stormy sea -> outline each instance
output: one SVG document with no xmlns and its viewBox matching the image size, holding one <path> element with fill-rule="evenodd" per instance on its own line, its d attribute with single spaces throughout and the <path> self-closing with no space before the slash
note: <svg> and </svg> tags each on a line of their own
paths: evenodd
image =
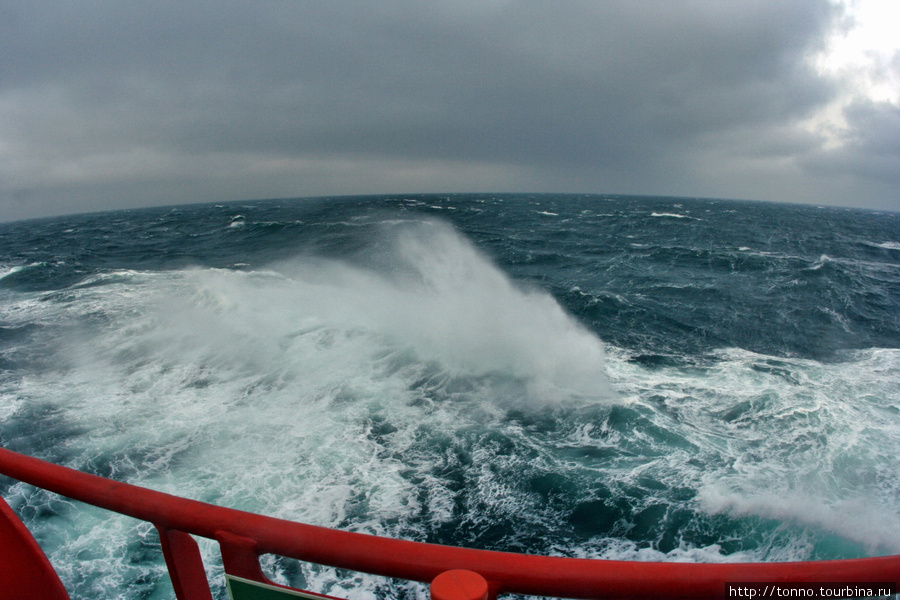
<svg viewBox="0 0 900 600">
<path fill-rule="evenodd" d="M 318 525 L 419 541 L 517 552 L 644 561 L 776 561 L 848 558 L 900 553 L 900 213 L 738 201 L 597 195 L 490 195 L 464 194 L 317 198 L 152 208 L 0 224 L 0 442 L 4 447 L 89 472 L 194 499 Z M 69 500 L 3 477 L 0 490 L 44 547 L 74 599 L 174 597 L 153 526 Z M 426 597 L 427 586 L 265 556 L 264 569 L 275 581 L 351 599 Z M 226 598 L 217 545 L 200 540 L 216 598 Z"/>
</svg>

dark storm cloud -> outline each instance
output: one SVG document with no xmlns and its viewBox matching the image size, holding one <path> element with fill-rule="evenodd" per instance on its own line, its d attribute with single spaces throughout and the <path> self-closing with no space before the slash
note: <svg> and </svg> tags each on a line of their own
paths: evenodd
<svg viewBox="0 0 900 600">
<path fill-rule="evenodd" d="M 295 2 L 236 3 L 0 2 L 0 152 L 9 166 L 0 168 L 0 195 L 51 212 L 152 203 L 331 193 L 486 190 L 593 191 L 757 197 L 780 191 L 755 187 L 740 160 L 787 156 L 822 162 L 815 137 L 802 134 L 795 125 L 833 98 L 836 86 L 817 75 L 807 62 L 838 14 L 827 2 L 534 2 L 469 0 L 443 3 Z M 732 184 L 721 174 L 742 171 Z M 804 200 L 785 193 L 769 199 Z"/>
<path fill-rule="evenodd" d="M 896 190 L 900 188 L 900 107 L 884 102 L 859 102 L 850 106 L 845 112 L 849 125 L 848 140 L 838 149 L 824 151 L 810 158 L 811 166 L 820 170 L 840 175 L 859 177 L 873 180 L 890 186 Z M 900 195 L 896 203 L 900 208 Z"/>
</svg>

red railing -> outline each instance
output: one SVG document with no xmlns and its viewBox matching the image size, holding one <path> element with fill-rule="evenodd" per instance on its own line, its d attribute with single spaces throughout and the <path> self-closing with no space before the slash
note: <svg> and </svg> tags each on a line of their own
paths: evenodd
<svg viewBox="0 0 900 600">
<path fill-rule="evenodd" d="M 431 583 L 432 596 L 440 600 L 469 600 L 489 598 L 505 593 L 572 598 L 735 598 L 735 583 L 770 582 L 774 583 L 879 582 L 897 586 L 900 581 L 900 556 L 814 562 L 709 564 L 596 560 L 528 555 L 442 546 L 347 532 L 283 520 L 186 499 L 62 467 L 0 448 L 0 473 L 65 496 L 155 524 L 160 536 L 164 555 L 178 600 L 212 600 L 211 592 L 197 543 L 191 535 L 214 539 L 220 545 L 225 573 L 253 581 L 272 584 L 261 571 L 259 555 L 269 553 L 323 565 L 388 577 Z M 16 577 L 17 562 L 34 562 L 29 553 L 4 553 L 0 576 Z M 17 536 L 25 527 L 0 523 L 0 544 L 15 550 Z M 66 596 L 32 596 L 28 598 L 61 598 Z"/>
</svg>

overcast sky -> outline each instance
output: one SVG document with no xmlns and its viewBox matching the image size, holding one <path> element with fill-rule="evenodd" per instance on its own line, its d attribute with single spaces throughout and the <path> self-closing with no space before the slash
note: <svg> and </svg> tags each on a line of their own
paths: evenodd
<svg viewBox="0 0 900 600">
<path fill-rule="evenodd" d="M 430 192 L 584 192 L 737 198 L 900 209 L 900 56 L 895 47 L 868 54 L 866 63 L 833 62 L 835 45 L 854 31 L 853 13 L 827 0 L 707 0 L 589 1 L 445 0 L 440 2 L 300 1 L 245 2 L 0 0 L 0 220 L 150 205 L 324 195 Z"/>
</svg>

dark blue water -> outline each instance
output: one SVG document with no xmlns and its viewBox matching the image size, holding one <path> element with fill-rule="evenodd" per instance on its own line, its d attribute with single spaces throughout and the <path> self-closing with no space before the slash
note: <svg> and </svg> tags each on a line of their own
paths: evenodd
<svg viewBox="0 0 900 600">
<path fill-rule="evenodd" d="M 896 213 L 728 201 L 572 195 L 420 195 L 286 200 L 101 213 L 0 225 L 0 440 L 7 447 L 78 468 L 197 499 L 317 524 L 424 541 L 513 551 L 641 560 L 727 561 L 824 559 L 900 553 L 900 215 Z M 2 493 L 27 520 L 76 597 L 169 598 L 172 594 L 152 528 L 3 480 Z M 265 567 L 277 580 L 340 596 L 421 595 L 422 589 L 269 557 Z M 224 598 L 216 547 L 203 546 L 216 592 Z"/>
</svg>

